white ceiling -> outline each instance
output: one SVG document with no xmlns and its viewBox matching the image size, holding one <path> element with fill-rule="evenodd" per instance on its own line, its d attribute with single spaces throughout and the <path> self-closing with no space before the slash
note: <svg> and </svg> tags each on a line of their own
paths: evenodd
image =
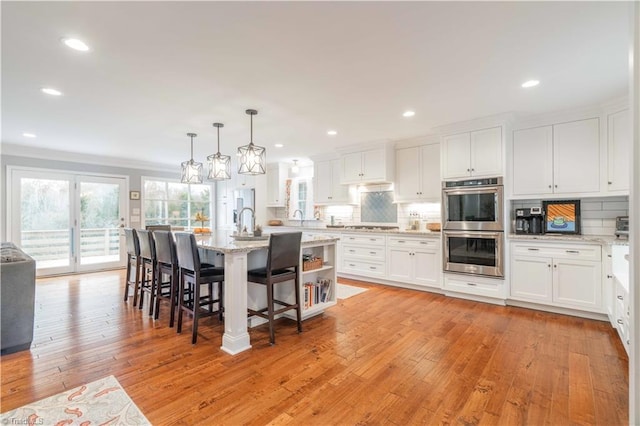
<svg viewBox="0 0 640 426">
<path fill-rule="evenodd" d="M 221 122 L 221 152 L 230 154 L 249 141 L 249 116 L 243 111 L 253 107 L 260 112 L 254 119 L 254 142 L 267 148 L 268 162 L 303 158 L 354 143 L 399 139 L 429 134 L 434 126 L 511 111 L 530 114 L 604 102 L 627 94 L 629 5 L 623 2 L 475 2 L 135 2 L 2 2 L 2 143 L 9 144 L 150 161 L 174 166 L 188 158 L 189 144 L 186 132 L 198 132 L 194 149 L 197 161 L 216 151 L 214 122 Z M 65 47 L 59 39 L 72 36 L 86 40 L 92 51 L 83 54 Z M 47 85 L 63 91 L 61 98 L 44 95 L 38 90 Z M 540 79 L 540 86 L 525 91 L 519 84 L 531 78 Z M 417 112 L 410 120 L 400 115 L 408 108 Z M 36 140 L 23 137 L 22 132 L 36 133 Z M 327 129 L 337 129 L 338 136 L 328 137 Z M 279 141 L 285 148 L 273 148 Z"/>
</svg>

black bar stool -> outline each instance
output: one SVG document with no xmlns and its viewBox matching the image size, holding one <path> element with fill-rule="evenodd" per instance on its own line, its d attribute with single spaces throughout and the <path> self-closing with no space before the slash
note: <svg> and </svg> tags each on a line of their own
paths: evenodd
<svg viewBox="0 0 640 426">
<path fill-rule="evenodd" d="M 179 272 L 178 315 L 177 332 L 181 334 L 183 311 L 193 314 L 192 339 L 192 344 L 196 344 L 197 336 L 198 320 L 203 317 L 211 316 L 217 313 L 221 322 L 223 318 L 223 300 L 224 268 L 204 263 L 201 263 L 194 234 L 181 232 L 175 234 Z M 208 295 L 201 295 L 201 285 L 208 285 Z M 185 285 L 192 296 L 185 298 Z M 215 298 L 213 283 L 217 283 L 217 298 Z M 214 312 L 213 307 L 216 302 L 219 308 Z M 208 310 L 201 309 L 206 306 Z"/>
<path fill-rule="evenodd" d="M 128 301 L 129 287 L 133 286 L 133 305 L 136 306 L 138 297 L 138 290 L 140 283 L 140 271 L 141 267 L 140 248 L 138 236 L 136 230 L 131 228 L 125 228 L 124 230 L 127 249 L 127 267 L 124 292 L 124 301 Z M 132 277 L 132 266 L 133 268 L 133 280 Z"/>
<path fill-rule="evenodd" d="M 274 317 L 288 310 L 296 309 L 298 333 L 302 332 L 301 308 L 300 299 L 299 270 L 302 232 L 293 232 L 291 233 L 279 233 L 271 234 L 269 244 L 266 267 L 255 269 L 248 271 L 248 281 L 265 285 L 267 292 L 267 307 L 259 310 L 248 309 L 248 313 L 269 320 L 270 344 L 275 344 L 274 325 Z M 293 281 L 295 296 L 295 303 L 289 304 L 274 298 L 274 284 Z M 275 304 L 283 306 L 276 310 Z"/>
<path fill-rule="evenodd" d="M 175 317 L 175 309 L 177 305 L 178 281 L 178 262 L 175 242 L 171 232 L 164 230 L 155 230 L 153 231 L 156 248 L 156 254 L 157 264 L 156 268 L 157 276 L 157 282 L 162 284 L 157 286 L 155 313 L 155 318 L 158 318 L 160 299 L 168 299 L 170 302 L 170 317 L 169 326 L 173 328 Z M 170 280 L 166 283 L 162 282 L 162 275 L 168 276 Z"/>
<path fill-rule="evenodd" d="M 152 232 L 147 230 L 138 230 L 137 232 L 139 237 L 140 245 L 140 251 L 142 275 L 140 290 L 139 310 L 143 308 L 144 294 L 145 292 L 149 294 L 149 316 L 153 315 L 154 311 L 156 288 L 156 262 L 155 243 Z"/>
</svg>

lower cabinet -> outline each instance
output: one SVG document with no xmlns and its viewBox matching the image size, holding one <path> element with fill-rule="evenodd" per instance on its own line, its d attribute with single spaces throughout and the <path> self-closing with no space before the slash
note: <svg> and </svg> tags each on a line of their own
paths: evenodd
<svg viewBox="0 0 640 426">
<path fill-rule="evenodd" d="M 582 310 L 599 313 L 604 313 L 605 307 L 603 303 L 602 288 L 602 272 L 600 246 L 584 245 L 539 243 L 517 243 L 511 244 L 511 299 L 527 301 L 555 306 Z"/>
<path fill-rule="evenodd" d="M 387 258 L 388 270 L 387 279 L 432 287 L 441 287 L 440 278 L 440 271 L 442 267 L 439 256 L 439 240 L 435 239 L 431 240 L 416 238 L 392 237 L 388 237 L 387 244 Z"/>
<path fill-rule="evenodd" d="M 370 277 L 386 278 L 386 264 L 385 251 L 386 243 L 385 236 L 364 233 L 358 234 L 342 234 L 341 239 L 341 250 L 342 254 L 339 271 L 348 274 Z"/>
</svg>

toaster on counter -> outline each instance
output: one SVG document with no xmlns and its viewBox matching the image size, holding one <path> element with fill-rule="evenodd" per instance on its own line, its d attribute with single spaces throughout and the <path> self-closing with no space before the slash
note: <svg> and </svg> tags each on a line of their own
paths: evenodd
<svg viewBox="0 0 640 426">
<path fill-rule="evenodd" d="M 629 232 L 629 217 L 627 216 L 618 216 L 620 217 L 616 217 L 616 228 L 615 233 L 616 237 L 619 237 L 620 235 L 624 235 L 628 236 Z"/>
</svg>

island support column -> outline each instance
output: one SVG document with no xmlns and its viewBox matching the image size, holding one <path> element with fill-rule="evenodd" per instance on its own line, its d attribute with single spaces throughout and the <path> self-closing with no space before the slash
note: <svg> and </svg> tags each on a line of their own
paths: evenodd
<svg viewBox="0 0 640 426">
<path fill-rule="evenodd" d="M 221 349 L 229 354 L 234 355 L 251 348 L 250 339 L 247 329 L 247 256 L 248 252 L 244 251 L 225 252 L 225 259 L 224 263 L 225 269 L 224 298 L 225 309 L 224 324 L 225 331 L 223 336 Z"/>
</svg>

